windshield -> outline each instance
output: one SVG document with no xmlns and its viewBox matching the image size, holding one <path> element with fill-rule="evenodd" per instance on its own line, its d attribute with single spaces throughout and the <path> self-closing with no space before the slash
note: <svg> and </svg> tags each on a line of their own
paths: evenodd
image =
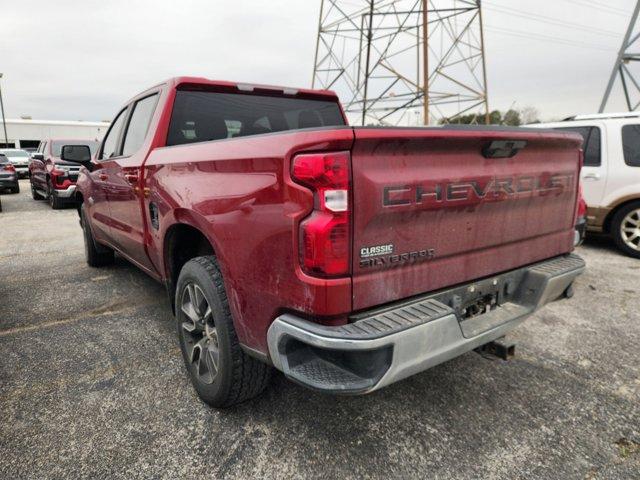
<svg viewBox="0 0 640 480">
<path fill-rule="evenodd" d="M 85 145 L 89 146 L 92 156 L 93 156 L 100 142 L 87 140 L 88 141 L 66 141 L 52 141 L 52 153 L 54 157 L 60 157 L 61 152 L 63 145 Z"/>
<path fill-rule="evenodd" d="M 0 153 L 7 156 L 8 157 L 20 157 L 29 158 L 29 156 L 28 152 L 21 150 L 0 150 Z"/>
</svg>

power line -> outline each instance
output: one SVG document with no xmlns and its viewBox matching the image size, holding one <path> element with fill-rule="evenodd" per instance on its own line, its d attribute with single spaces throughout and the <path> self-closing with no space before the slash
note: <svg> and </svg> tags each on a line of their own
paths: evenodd
<svg viewBox="0 0 640 480">
<path fill-rule="evenodd" d="M 582 42 L 574 41 L 570 39 L 540 34 L 530 34 L 521 31 L 509 29 L 502 27 L 484 25 L 486 30 L 498 33 L 508 34 L 513 36 L 535 40 L 540 41 L 552 42 L 555 44 L 560 44 L 603 51 L 610 52 L 615 51 L 615 47 L 606 48 L 595 44 L 589 44 Z"/>
<path fill-rule="evenodd" d="M 584 0 L 564 0 L 565 2 L 572 3 L 579 6 L 591 8 L 602 12 L 620 16 L 628 17 L 629 13 L 622 10 L 607 6 L 599 4 L 595 4 L 589 3 Z"/>
<path fill-rule="evenodd" d="M 531 13 L 526 13 L 507 7 L 499 6 L 485 1 L 483 4 L 487 9 L 513 16 L 532 20 L 544 23 L 556 25 L 608 36 L 620 38 L 620 34 L 616 32 L 576 23 L 556 19 L 548 16 Z"/>
<path fill-rule="evenodd" d="M 628 16 L 630 12 L 626 11 L 626 10 L 614 7 L 611 7 L 611 6 L 596 0 L 581 0 L 581 1 L 593 4 L 595 6 L 600 6 L 604 8 L 619 12 Z"/>
</svg>

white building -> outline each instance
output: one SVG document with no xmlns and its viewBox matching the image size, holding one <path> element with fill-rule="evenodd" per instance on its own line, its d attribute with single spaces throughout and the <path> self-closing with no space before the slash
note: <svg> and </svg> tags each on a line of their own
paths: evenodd
<svg viewBox="0 0 640 480">
<path fill-rule="evenodd" d="M 50 138 L 92 140 L 101 140 L 106 133 L 109 123 L 105 122 L 71 121 L 58 121 L 23 119 L 6 119 L 7 140 L 5 143 L 5 135 L 1 119 L 0 122 L 0 147 L 17 148 L 36 148 L 41 139 Z"/>
</svg>

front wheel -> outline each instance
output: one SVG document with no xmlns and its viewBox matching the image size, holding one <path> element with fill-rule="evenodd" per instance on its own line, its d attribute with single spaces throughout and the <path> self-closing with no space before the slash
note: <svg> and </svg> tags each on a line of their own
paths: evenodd
<svg viewBox="0 0 640 480">
<path fill-rule="evenodd" d="M 640 202 L 634 202 L 619 210 L 615 215 L 612 221 L 611 228 L 611 232 L 614 240 L 618 248 L 626 254 L 636 258 L 640 258 Z"/>
<path fill-rule="evenodd" d="M 48 202 L 52 209 L 61 209 L 63 206 L 62 200 L 55 195 L 54 194 L 54 189 L 52 185 L 50 180 L 49 179 L 48 186 Z"/>
<path fill-rule="evenodd" d="M 11 188 L 11 193 L 16 194 L 20 192 L 20 188 L 19 185 L 14 186 L 16 187 Z"/>
<path fill-rule="evenodd" d="M 185 365 L 189 373 L 193 385 L 201 399 L 209 405 L 219 408 L 228 407 L 254 397 L 261 393 L 268 384 L 271 373 L 271 367 L 247 355 L 241 348 L 234 328 L 221 273 L 214 256 L 201 256 L 188 261 L 181 270 L 177 283 L 175 302 L 178 335 Z"/>
</svg>

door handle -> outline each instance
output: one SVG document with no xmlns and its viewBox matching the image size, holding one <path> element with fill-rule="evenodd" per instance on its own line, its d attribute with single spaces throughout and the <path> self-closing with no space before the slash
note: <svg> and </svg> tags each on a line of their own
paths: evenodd
<svg viewBox="0 0 640 480">
<path fill-rule="evenodd" d="M 138 181 L 138 175 L 136 174 L 124 174 L 125 179 L 131 184 L 136 184 Z"/>
<path fill-rule="evenodd" d="M 600 174 L 596 173 L 588 173 L 583 176 L 584 181 L 585 180 L 599 180 L 600 178 Z"/>
<path fill-rule="evenodd" d="M 103 173 L 102 173 L 98 175 L 99 179 L 103 181 L 106 181 L 108 179 L 108 175 Z"/>
</svg>

